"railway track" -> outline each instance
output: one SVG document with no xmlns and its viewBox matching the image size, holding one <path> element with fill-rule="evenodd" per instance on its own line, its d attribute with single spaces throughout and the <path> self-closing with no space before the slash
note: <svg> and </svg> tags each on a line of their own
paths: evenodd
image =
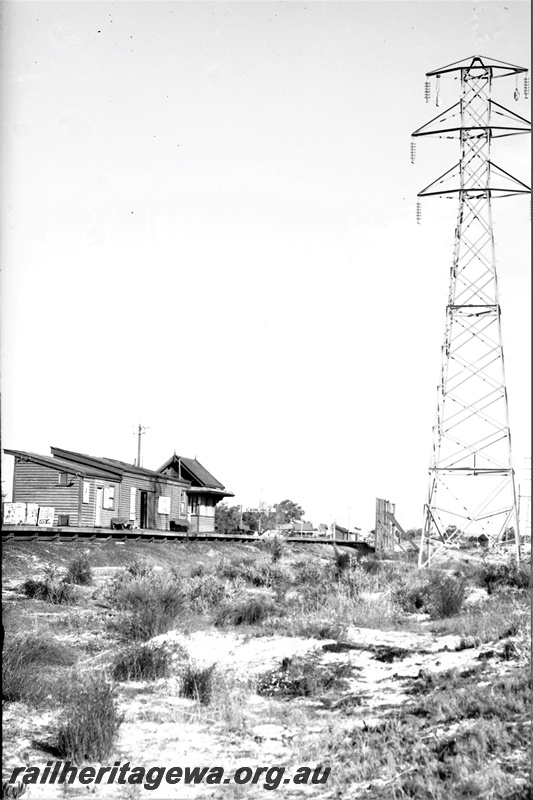
<svg viewBox="0 0 533 800">
<path fill-rule="evenodd" d="M 228 541 L 237 542 L 257 542 L 259 537 L 238 533 L 222 534 L 214 533 L 200 533 L 196 534 L 173 532 L 112 530 L 72 530 L 58 529 L 51 533 L 45 533 L 24 529 L 16 528 L 2 531 L 2 544 L 13 542 L 72 542 L 77 541 L 92 542 L 99 541 L 163 543 Z M 286 538 L 286 542 L 304 544 L 327 544 L 348 547 L 366 553 L 374 552 L 374 549 L 365 543 L 339 539 L 327 538 L 293 536 Z"/>
</svg>

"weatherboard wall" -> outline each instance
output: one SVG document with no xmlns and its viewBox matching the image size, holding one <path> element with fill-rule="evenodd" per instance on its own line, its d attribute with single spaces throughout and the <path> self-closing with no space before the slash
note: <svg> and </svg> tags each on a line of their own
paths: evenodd
<svg viewBox="0 0 533 800">
<path fill-rule="evenodd" d="M 33 503 L 54 508 L 54 525 L 58 525 L 58 514 L 68 514 L 70 525 L 78 525 L 79 513 L 80 479 L 74 475 L 70 476 L 67 485 L 59 485 L 59 478 L 60 472 L 46 466 L 15 458 L 13 489 L 13 502 Z"/>
</svg>

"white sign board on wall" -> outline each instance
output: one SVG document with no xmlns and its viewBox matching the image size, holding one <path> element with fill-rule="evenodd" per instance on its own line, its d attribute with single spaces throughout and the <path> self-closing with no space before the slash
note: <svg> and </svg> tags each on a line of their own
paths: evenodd
<svg viewBox="0 0 533 800">
<path fill-rule="evenodd" d="M 157 510 L 159 514 L 163 514 L 168 515 L 170 514 L 171 506 L 171 497 L 159 496 L 158 499 L 158 508 Z"/>
<path fill-rule="evenodd" d="M 26 520 L 26 524 L 31 525 L 37 525 L 39 508 L 38 504 L 32 503 L 28 503 L 27 505 Z"/>
<path fill-rule="evenodd" d="M 26 521 L 26 503 L 18 503 L 6 502 L 4 505 L 4 509 L 3 520 L 4 524 L 24 524 Z"/>
<path fill-rule="evenodd" d="M 52 507 L 39 507 L 38 526 L 48 527 L 52 527 L 54 522 L 54 515 L 55 509 Z"/>
</svg>

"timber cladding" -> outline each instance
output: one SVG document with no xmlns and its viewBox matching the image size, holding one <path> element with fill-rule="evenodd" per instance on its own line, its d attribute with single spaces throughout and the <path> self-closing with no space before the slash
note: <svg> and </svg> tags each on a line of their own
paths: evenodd
<svg viewBox="0 0 533 800">
<path fill-rule="evenodd" d="M 105 475 L 100 469 L 97 476 L 77 463 L 67 464 L 62 458 L 55 467 L 52 458 L 20 453 L 15 455 L 13 490 L 13 502 L 34 503 L 40 507 L 54 507 L 54 526 L 60 525 L 59 515 L 68 515 L 68 526 L 110 528 L 113 518 L 121 517 L 134 523 L 136 527 L 165 531 L 170 531 L 170 521 L 187 522 L 186 491 L 190 482 L 181 481 L 156 473 L 129 472 L 126 466 L 121 475 L 113 474 Z"/>
<path fill-rule="evenodd" d="M 75 525 L 81 524 L 79 520 L 79 477 L 66 473 L 65 483 L 60 485 L 59 471 L 30 462 L 15 459 L 13 490 L 13 502 L 35 503 L 41 506 L 47 506 L 55 508 L 54 519 L 54 525 L 58 525 L 58 514 L 70 514 L 70 524 Z"/>
</svg>

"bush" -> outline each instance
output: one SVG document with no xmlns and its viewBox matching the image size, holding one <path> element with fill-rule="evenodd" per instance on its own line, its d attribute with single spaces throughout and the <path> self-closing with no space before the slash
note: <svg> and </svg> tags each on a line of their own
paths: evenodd
<svg viewBox="0 0 533 800">
<path fill-rule="evenodd" d="M 110 754 L 123 719 L 117 709 L 115 690 L 100 676 L 82 681 L 69 691 L 64 718 L 59 727 L 57 745 L 61 758 L 79 764 L 85 761 L 96 762 L 104 762 Z"/>
<path fill-rule="evenodd" d="M 333 562 L 329 561 L 325 562 L 317 560 L 302 559 L 304 560 L 296 562 L 294 567 L 295 575 L 295 580 L 298 585 L 302 585 L 309 584 L 314 587 L 319 584 L 328 583 L 332 580 L 334 573 L 333 566 Z"/>
<path fill-rule="evenodd" d="M 188 602 L 194 611 L 205 612 L 211 610 L 212 608 L 230 600 L 234 594 L 234 588 L 227 582 L 214 575 L 208 574 L 203 574 L 192 577 L 183 583 L 183 588 Z"/>
<path fill-rule="evenodd" d="M 160 583 L 146 577 L 119 582 L 115 585 L 110 598 L 111 602 L 120 610 L 129 612 L 112 625 L 125 638 L 137 641 L 144 641 L 171 629 L 178 614 L 185 609 L 185 599 L 182 592 L 174 584 L 166 582 Z"/>
<path fill-rule="evenodd" d="M 215 626 L 219 627 L 229 624 L 237 626 L 242 625 L 252 625 L 262 623 L 275 609 L 274 604 L 262 597 L 254 597 L 230 604 L 221 609 L 214 621 Z"/>
<path fill-rule="evenodd" d="M 271 555 L 272 562 L 275 563 L 282 558 L 286 548 L 286 542 L 283 536 L 276 534 L 265 536 L 259 540 L 260 547 Z"/>
<path fill-rule="evenodd" d="M 203 668 L 192 664 L 187 664 L 182 678 L 181 693 L 182 696 L 193 699 L 203 704 L 208 704 L 211 699 L 213 688 L 213 675 L 216 665 L 214 664 L 208 667 Z"/>
<path fill-rule="evenodd" d="M 352 564 L 352 560 L 351 556 L 349 552 L 342 551 L 335 547 L 334 552 L 334 564 L 336 575 L 339 578 L 344 574 L 351 568 Z"/>
<path fill-rule="evenodd" d="M 71 560 L 67 568 L 67 572 L 65 580 L 68 583 L 83 585 L 89 585 L 92 583 L 93 579 L 92 571 L 89 560 L 86 556 L 80 555 Z"/>
<path fill-rule="evenodd" d="M 155 680 L 159 678 L 168 676 L 170 668 L 170 653 L 162 648 L 151 648 L 145 645 L 138 645 L 130 648 L 117 655 L 112 665 L 111 672 L 113 679 L 117 681 Z"/>
<path fill-rule="evenodd" d="M 126 574 L 134 578 L 149 578 L 153 576 L 154 570 L 154 566 L 147 561 L 146 559 L 141 557 L 133 560 L 126 568 Z"/>
<path fill-rule="evenodd" d="M 459 614 L 462 608 L 465 597 L 467 581 L 460 575 L 451 575 L 435 570 L 422 573 L 417 572 L 409 579 L 400 579 L 392 595 L 394 600 L 402 610 L 408 613 L 420 612 L 428 612 L 433 619 L 441 619 Z"/>
<path fill-rule="evenodd" d="M 509 563 L 485 563 L 481 569 L 479 576 L 480 585 L 487 589 L 488 594 L 492 594 L 495 589 L 502 587 L 512 587 L 520 589 L 526 589 L 530 584 L 530 574 L 528 569 L 523 565 L 513 561 Z"/>
<path fill-rule="evenodd" d="M 331 664 L 325 667 L 301 658 L 284 658 L 279 669 L 267 672 L 258 679 L 257 693 L 264 696 L 289 698 L 314 696 L 334 688 L 339 689 L 345 687 L 350 668 L 350 664 Z"/>
<path fill-rule="evenodd" d="M 2 657 L 2 697 L 4 701 L 23 701 L 37 705 L 53 690 L 53 686 L 57 681 L 47 668 L 71 666 L 75 661 L 75 656 L 68 647 L 42 634 L 18 634 L 7 638 L 4 645 Z"/>
<path fill-rule="evenodd" d="M 465 596 L 466 588 L 466 581 L 460 577 L 456 577 L 439 573 L 435 573 L 429 581 L 427 585 L 427 596 L 426 605 L 431 617 L 435 619 L 439 619 L 454 616 L 461 611 Z"/>
<path fill-rule="evenodd" d="M 270 586 L 275 577 L 277 568 L 263 561 L 258 561 L 252 557 L 246 557 L 231 562 L 223 558 L 218 567 L 217 572 L 220 576 L 229 580 L 243 580 L 253 586 L 259 587 Z"/>
<path fill-rule="evenodd" d="M 59 579 L 57 569 L 53 567 L 48 567 L 44 570 L 45 576 L 43 581 L 28 579 L 23 584 L 22 589 L 25 595 L 31 599 L 42 600 L 54 604 L 70 604 L 75 602 L 76 598 L 75 591 L 72 585 L 66 582 L 66 579 Z"/>
</svg>

